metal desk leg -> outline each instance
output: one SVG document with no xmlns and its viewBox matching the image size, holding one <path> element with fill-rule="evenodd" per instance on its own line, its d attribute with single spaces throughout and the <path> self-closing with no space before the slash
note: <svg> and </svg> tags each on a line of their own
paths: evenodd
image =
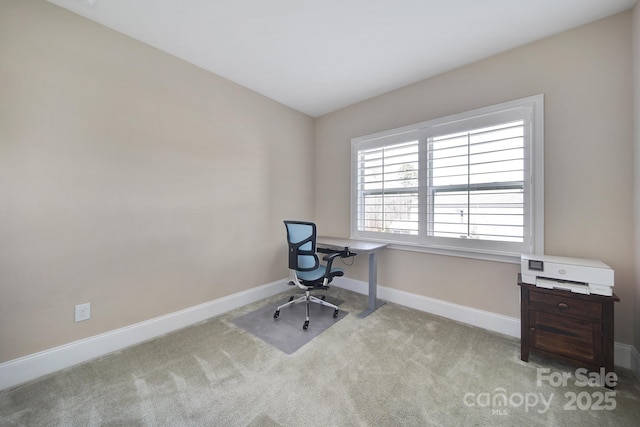
<svg viewBox="0 0 640 427">
<path fill-rule="evenodd" d="M 368 308 L 358 315 L 359 318 L 363 318 L 367 316 L 386 303 L 386 302 L 377 300 L 377 265 L 376 252 L 371 252 L 369 255 L 369 280 L 368 303 Z"/>
</svg>

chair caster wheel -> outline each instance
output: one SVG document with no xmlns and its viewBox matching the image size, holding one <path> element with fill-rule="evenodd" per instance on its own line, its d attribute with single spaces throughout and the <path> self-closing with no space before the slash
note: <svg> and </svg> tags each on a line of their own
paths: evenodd
<svg viewBox="0 0 640 427">
<path fill-rule="evenodd" d="M 276 310 L 273 316 L 275 320 L 276 319 L 279 317 L 280 311 L 278 310 Z"/>
<path fill-rule="evenodd" d="M 289 302 L 293 301 L 294 297 L 295 296 L 290 296 L 289 300 L 287 301 Z"/>
<path fill-rule="evenodd" d="M 307 330 L 309 325 L 309 321 L 305 321 L 303 325 L 303 330 Z"/>
<path fill-rule="evenodd" d="M 333 317 L 336 318 L 338 317 L 339 311 L 340 310 L 336 309 L 333 314 Z"/>
</svg>

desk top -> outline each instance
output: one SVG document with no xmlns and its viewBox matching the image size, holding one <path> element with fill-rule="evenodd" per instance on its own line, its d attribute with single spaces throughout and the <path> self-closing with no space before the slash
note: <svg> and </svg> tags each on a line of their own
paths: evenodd
<svg viewBox="0 0 640 427">
<path fill-rule="evenodd" d="M 384 248 L 389 245 L 386 243 L 374 242 L 359 240 L 322 236 L 318 236 L 316 242 L 317 246 L 324 247 L 328 247 L 332 249 L 342 250 L 347 246 L 351 252 L 363 254 L 375 252 Z"/>
</svg>

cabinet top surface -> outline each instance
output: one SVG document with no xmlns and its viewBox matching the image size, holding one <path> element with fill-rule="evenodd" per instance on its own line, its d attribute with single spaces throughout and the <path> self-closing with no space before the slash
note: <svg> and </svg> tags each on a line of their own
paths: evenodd
<svg viewBox="0 0 640 427">
<path fill-rule="evenodd" d="M 525 283 L 522 282 L 520 273 L 518 273 L 518 286 L 521 286 L 522 289 L 528 289 L 526 290 L 558 295 L 562 295 L 568 297 L 579 299 L 592 300 L 596 300 L 604 302 L 619 302 L 620 298 L 614 293 L 610 296 L 599 295 L 595 294 L 585 294 L 575 293 L 568 290 L 560 289 L 550 289 L 538 287 L 534 285 Z"/>
</svg>

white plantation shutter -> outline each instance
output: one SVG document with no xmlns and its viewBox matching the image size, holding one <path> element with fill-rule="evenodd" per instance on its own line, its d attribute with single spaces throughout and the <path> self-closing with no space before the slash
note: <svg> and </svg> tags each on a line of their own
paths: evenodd
<svg viewBox="0 0 640 427">
<path fill-rule="evenodd" d="M 429 196 L 427 200 L 427 210 L 429 214 L 428 227 L 432 236 L 515 242 L 524 242 L 524 149 L 524 121 L 520 121 L 430 138 L 428 144 Z"/>
<path fill-rule="evenodd" d="M 363 137 L 352 139 L 352 237 L 373 239 L 425 248 L 432 252 L 466 256 L 478 254 L 514 259 L 521 253 L 543 251 L 543 125 L 542 95 L 519 100 Z"/>
<path fill-rule="evenodd" d="M 419 168 L 418 147 L 418 140 L 407 142 L 385 146 L 358 150 L 357 155 L 358 169 L 357 226 L 359 231 L 418 235 L 418 174 Z"/>
</svg>

